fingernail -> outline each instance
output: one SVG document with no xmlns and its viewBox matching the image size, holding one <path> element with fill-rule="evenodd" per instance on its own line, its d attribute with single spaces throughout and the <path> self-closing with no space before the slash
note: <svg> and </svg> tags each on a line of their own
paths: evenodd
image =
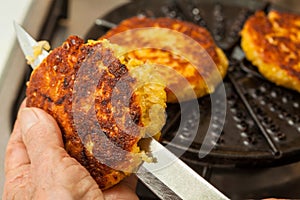
<svg viewBox="0 0 300 200">
<path fill-rule="evenodd" d="M 21 129 L 22 133 L 27 133 L 28 130 L 35 124 L 39 121 L 39 119 L 35 112 L 34 112 L 32 108 L 23 108 L 20 113 L 20 119 Z"/>
</svg>

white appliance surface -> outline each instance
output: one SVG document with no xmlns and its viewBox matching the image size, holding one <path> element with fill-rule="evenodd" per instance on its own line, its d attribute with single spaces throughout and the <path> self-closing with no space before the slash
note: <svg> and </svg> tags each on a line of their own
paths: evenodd
<svg viewBox="0 0 300 200">
<path fill-rule="evenodd" d="M 3 73 L 9 54 L 13 46 L 13 44 L 15 40 L 15 36 L 13 26 L 13 21 L 16 21 L 18 23 L 22 23 L 24 19 L 32 1 L 33 0 L 21 0 L 23 1 L 15 0 L 0 0 L 1 7 L 0 8 L 0 25 L 1 29 L 0 36 L 0 42 L 1 46 L 0 51 L 0 78 Z"/>
<path fill-rule="evenodd" d="M 0 45 L 1 43 L 0 52 L 0 94 L 1 94 L 3 90 L 7 86 L 3 84 L 3 80 L 6 74 L 7 70 L 6 65 L 9 57 L 14 45 L 15 41 L 15 35 L 13 25 L 13 21 L 22 24 L 33 0 L 0 0 L 1 7 L 0 8 L 0 25 L 1 29 L 0 34 Z M 4 157 L 6 145 L 7 141 L 9 137 L 9 126 L 6 122 L 9 116 L 7 111 L 7 107 L 6 100 L 2 98 L 2 95 L 0 95 L 2 104 L 0 111 L 0 125 L 1 129 L 0 136 L 0 199 L 2 195 L 4 176 Z"/>
</svg>

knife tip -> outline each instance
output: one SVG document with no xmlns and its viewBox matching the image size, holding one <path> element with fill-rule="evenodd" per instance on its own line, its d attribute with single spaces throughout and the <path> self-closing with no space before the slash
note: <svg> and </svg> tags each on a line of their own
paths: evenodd
<svg viewBox="0 0 300 200">
<path fill-rule="evenodd" d="M 13 21 L 13 25 L 16 32 L 17 30 L 20 26 L 15 20 L 14 20 Z"/>
</svg>

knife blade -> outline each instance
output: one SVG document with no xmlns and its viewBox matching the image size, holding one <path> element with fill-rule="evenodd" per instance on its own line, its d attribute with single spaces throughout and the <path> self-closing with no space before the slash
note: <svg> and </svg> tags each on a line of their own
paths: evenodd
<svg viewBox="0 0 300 200">
<path fill-rule="evenodd" d="M 33 70 L 34 69 L 42 62 L 44 58 L 46 58 L 49 54 L 46 50 L 42 49 L 40 54 L 38 56 L 34 55 L 34 47 L 38 46 L 38 42 L 27 33 L 20 25 L 15 22 L 14 23 L 14 27 L 17 37 L 20 46 L 25 56 L 28 57 L 34 58 L 34 61 L 30 63 L 30 64 Z"/>
<path fill-rule="evenodd" d="M 228 199 L 228 198 L 187 165 L 171 152 L 166 148 L 154 139 L 150 137 L 150 143 L 149 145 L 151 154 L 155 158 L 155 162 L 150 163 L 144 162 L 141 166 L 137 172 L 138 178 L 142 181 L 158 196 L 162 199 L 177 199 L 172 192 L 176 194 L 180 199 L 193 200 L 199 199 L 204 200 L 224 200 Z M 149 173 L 153 175 L 156 179 L 155 180 L 156 184 L 153 184 L 152 181 L 149 181 L 150 176 Z M 173 192 L 166 191 L 166 187 L 170 189 Z"/>
<path fill-rule="evenodd" d="M 144 162 L 139 168 L 136 174 L 141 181 L 161 199 L 170 200 L 180 199 L 189 200 L 193 199 L 210 200 L 228 200 L 228 198 L 183 162 L 181 160 L 153 138 L 149 138 L 149 149 L 152 155 L 155 159 L 155 161 L 150 163 Z M 14 22 L 14 26 L 20 46 L 26 56 L 30 56 L 34 57 L 33 47 L 39 44 L 29 35 L 21 26 Z M 34 69 L 41 63 L 43 59 L 47 57 L 49 53 L 43 49 L 41 54 L 37 56 L 33 63 L 31 63 L 31 67 Z"/>
</svg>

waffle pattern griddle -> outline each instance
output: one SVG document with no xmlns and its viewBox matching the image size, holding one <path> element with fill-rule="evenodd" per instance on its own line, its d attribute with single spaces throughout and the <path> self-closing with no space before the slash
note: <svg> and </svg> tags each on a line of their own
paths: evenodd
<svg viewBox="0 0 300 200">
<path fill-rule="evenodd" d="M 211 32 L 216 42 L 226 53 L 230 61 L 230 65 L 228 73 L 224 80 L 227 99 L 226 105 L 223 109 L 227 108 L 225 113 L 220 111 L 212 116 L 210 108 L 212 103 L 209 95 L 198 100 L 200 111 L 200 124 L 193 124 L 198 120 L 193 118 L 193 109 L 187 101 L 181 108 L 178 104 L 169 104 L 167 110 L 167 123 L 163 130 L 162 143 L 175 152 L 183 147 L 187 141 L 193 143 L 181 157 L 183 161 L 193 164 L 219 166 L 274 166 L 294 162 L 300 160 L 300 94 L 296 92 L 277 86 L 264 79 L 244 57 L 239 45 L 239 33 L 246 19 L 257 10 L 263 10 L 267 13 L 269 9 L 274 8 L 272 4 L 256 0 L 241 1 L 237 0 L 216 1 L 208 0 L 198 1 L 194 0 L 160 0 L 154 1 L 140 0 L 131 2 L 112 11 L 100 19 L 110 23 L 96 24 L 91 28 L 86 37 L 88 39 L 97 39 L 109 29 L 111 24 L 117 24 L 124 19 L 137 15 L 144 15 L 150 17 L 170 17 L 190 21 L 206 28 Z M 213 120 L 213 129 L 207 134 L 211 134 L 212 142 L 216 147 L 205 157 L 200 159 L 198 153 L 204 138 L 203 133 L 207 132 L 210 120 Z M 196 137 L 191 137 L 190 129 L 199 125 Z M 223 129 L 219 122 L 221 118 L 226 116 Z M 185 122 L 180 121 L 183 113 L 187 116 Z M 179 133 L 179 140 L 171 141 Z M 185 125 L 178 130 L 180 122 Z"/>
</svg>

